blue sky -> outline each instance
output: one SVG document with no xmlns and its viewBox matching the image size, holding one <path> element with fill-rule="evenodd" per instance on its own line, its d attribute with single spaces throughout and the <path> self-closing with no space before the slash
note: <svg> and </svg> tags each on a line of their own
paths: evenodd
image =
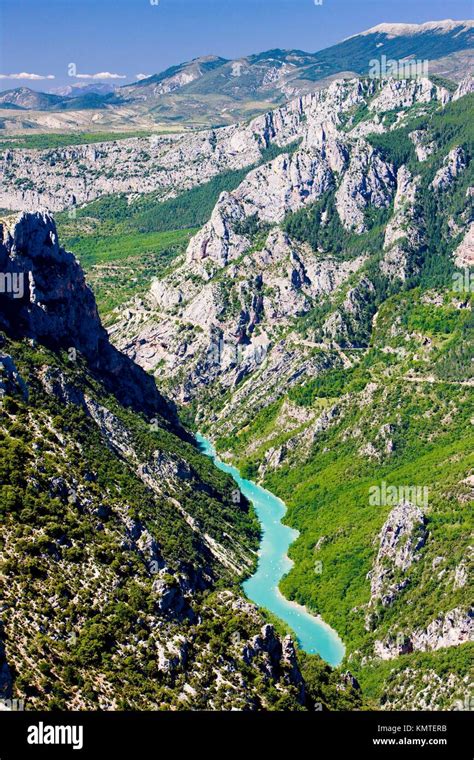
<svg viewBox="0 0 474 760">
<path fill-rule="evenodd" d="M 201 55 L 213 54 L 233 58 L 273 48 L 297 48 L 313 52 L 381 22 L 420 22 L 447 18 L 466 19 L 472 17 L 473 0 L 400 0 L 390 3 L 385 0 L 323 0 L 323 5 L 315 5 L 315 0 L 159 0 L 159 5 L 152 5 L 153 0 L 0 0 L 0 75 L 24 73 L 51 76 L 54 80 L 0 79 L 0 90 L 23 85 L 45 90 L 74 81 L 67 74 L 68 64 L 75 63 L 78 73 L 91 75 L 106 72 L 125 78 L 115 80 L 117 85 L 136 80 L 136 74 L 150 74 Z"/>
</svg>

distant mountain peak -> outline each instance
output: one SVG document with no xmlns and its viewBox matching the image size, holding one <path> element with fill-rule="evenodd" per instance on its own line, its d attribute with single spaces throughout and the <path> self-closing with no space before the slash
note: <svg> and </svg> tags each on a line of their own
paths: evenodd
<svg viewBox="0 0 474 760">
<path fill-rule="evenodd" d="M 365 31 L 352 36 L 346 39 L 352 39 L 359 36 L 365 36 L 373 34 L 385 34 L 391 38 L 399 36 L 411 36 L 428 32 L 444 33 L 448 33 L 458 28 L 462 28 L 466 30 L 474 28 L 474 21 L 470 20 L 461 20 L 445 19 L 447 20 L 433 21 L 420 24 L 408 23 L 382 23 L 370 28 Z"/>
</svg>

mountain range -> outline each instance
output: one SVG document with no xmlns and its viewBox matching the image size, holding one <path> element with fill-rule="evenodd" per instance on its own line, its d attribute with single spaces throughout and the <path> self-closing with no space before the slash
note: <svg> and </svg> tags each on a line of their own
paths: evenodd
<svg viewBox="0 0 474 760">
<path fill-rule="evenodd" d="M 227 124 L 240 119 L 246 119 L 296 96 L 305 94 L 327 85 L 333 78 L 342 74 L 348 76 L 368 74 L 371 60 L 385 56 L 396 61 L 414 59 L 427 61 L 431 73 L 459 81 L 473 61 L 474 22 L 446 20 L 417 25 L 397 24 L 382 24 L 316 53 L 276 49 L 234 60 L 208 56 L 178 65 L 129 85 L 116 88 L 92 85 L 80 89 L 77 95 L 72 87 L 55 94 L 38 93 L 24 87 L 0 93 L 0 106 L 58 112 L 91 109 L 125 110 L 132 121 L 146 117 L 149 123 L 169 123 L 195 126 Z"/>
</svg>

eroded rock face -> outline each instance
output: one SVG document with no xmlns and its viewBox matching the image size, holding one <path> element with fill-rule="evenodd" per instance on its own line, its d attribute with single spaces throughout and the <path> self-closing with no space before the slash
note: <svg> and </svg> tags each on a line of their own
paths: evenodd
<svg viewBox="0 0 474 760">
<path fill-rule="evenodd" d="M 369 101 L 374 120 L 381 111 L 394 110 L 433 100 L 447 102 L 450 93 L 425 79 L 401 82 L 388 80 L 379 82 L 354 80 L 336 80 L 325 90 L 299 97 L 281 108 L 253 119 L 250 123 L 183 134 L 128 139 L 47 150 L 10 149 L 4 152 L 0 167 L 0 207 L 14 210 L 37 211 L 56 211 L 90 202 L 104 195 L 123 193 L 131 200 L 138 194 L 158 191 L 163 198 L 173 197 L 179 193 L 207 181 L 226 170 L 250 167 L 261 161 L 262 151 L 273 144 L 281 146 L 301 138 L 303 148 L 319 148 L 332 172 L 340 173 L 348 159 L 344 138 L 334 129 L 348 110 Z M 301 168 L 303 176 L 314 171 L 307 165 Z"/>
<path fill-rule="evenodd" d="M 155 600 L 156 608 L 160 614 L 180 620 L 187 618 L 192 621 L 195 620 L 195 616 L 178 583 L 162 578 L 158 578 L 153 584 L 152 589 Z"/>
<path fill-rule="evenodd" d="M 454 102 L 455 101 L 468 94 L 474 92 L 474 78 L 472 75 L 468 75 L 460 82 L 452 98 Z"/>
<path fill-rule="evenodd" d="M 317 300 L 332 293 L 362 267 L 366 257 L 361 256 L 349 261 L 340 261 L 329 255 L 323 259 L 316 258 L 309 246 L 297 243 L 278 227 L 271 230 L 262 248 L 230 263 L 222 276 L 206 275 L 200 283 L 196 278 L 210 265 L 207 258 L 189 261 L 164 280 L 153 283 L 150 293 L 148 311 L 129 312 L 111 330 L 111 337 L 127 354 L 147 370 L 160 366 L 160 371 L 166 378 L 187 376 L 181 386 L 173 385 L 169 394 L 182 400 L 193 396 L 201 387 L 217 380 L 228 387 L 234 386 L 238 379 L 264 367 L 278 330 L 289 326 L 295 315 L 307 313 Z M 220 266 L 214 259 L 210 271 Z M 235 240 L 229 236 L 222 244 L 227 248 L 229 239 Z M 183 331 L 182 323 L 190 327 Z M 353 304 L 349 296 L 349 308 Z"/>
<path fill-rule="evenodd" d="M 414 145 L 418 161 L 422 162 L 426 160 L 432 155 L 436 148 L 435 144 L 431 142 L 426 143 L 426 138 L 424 130 L 415 130 L 409 134 L 409 137 L 412 141 Z"/>
<path fill-rule="evenodd" d="M 25 150 L 9 150 L 4 153 L 0 168 L 0 207 L 15 210 L 38 211 L 56 211 L 90 202 L 99 197 L 115 193 L 123 193 L 131 197 L 137 194 L 159 191 L 165 199 L 207 181 L 222 172 L 251 166 L 259 162 L 263 150 L 272 144 L 283 145 L 303 137 L 307 129 L 307 118 L 334 118 L 334 113 L 357 104 L 375 88 L 373 83 L 362 85 L 357 79 L 347 83 L 340 81 L 323 93 L 314 93 L 297 99 L 281 108 L 253 119 L 250 123 L 192 133 L 129 139 L 43 151 Z"/>
<path fill-rule="evenodd" d="M 153 380 L 112 346 L 99 318 L 94 297 L 74 256 L 60 247 L 53 218 L 46 214 L 20 214 L 12 222 L 0 224 L 0 271 L 18 278 L 16 292 L 0 292 L 0 327 L 13 336 L 27 337 L 55 348 L 74 349 L 85 357 L 90 368 L 100 374 L 101 378 L 117 391 L 125 404 L 148 411 L 149 415 L 160 414 L 169 419 L 175 419 L 174 412 L 159 393 Z"/>
<path fill-rule="evenodd" d="M 410 172 L 405 165 L 402 165 L 398 171 L 397 176 L 397 189 L 394 201 L 394 214 L 387 225 L 384 246 L 387 250 L 398 240 L 404 236 L 405 229 L 403 229 L 407 222 L 412 220 L 413 210 L 413 206 L 415 201 L 418 183 L 412 176 Z"/>
<path fill-rule="evenodd" d="M 281 155 L 272 162 L 252 171 L 235 192 L 235 196 L 243 203 L 246 217 L 256 213 L 261 221 L 272 223 L 280 222 L 287 213 L 294 211 L 317 200 L 322 194 L 332 186 L 333 181 L 331 169 L 323 152 L 316 146 L 309 146 L 299 150 L 291 156 Z"/>
<path fill-rule="evenodd" d="M 384 247 L 385 253 L 380 266 L 382 272 L 392 280 L 400 280 L 405 281 L 419 271 L 419 252 L 423 239 L 420 227 L 416 222 L 415 204 L 420 178 L 412 176 L 406 166 L 402 164 L 397 174 L 397 189 L 394 201 L 394 212 L 386 228 Z"/>
<path fill-rule="evenodd" d="M 466 610 L 456 608 L 448 612 L 442 613 L 424 629 L 418 629 L 407 635 L 392 636 L 383 641 L 377 640 L 374 646 L 375 655 L 384 660 L 388 660 L 415 651 L 435 651 L 443 648 L 455 646 L 474 640 L 474 609 Z"/>
<path fill-rule="evenodd" d="M 250 242 L 246 237 L 235 232 L 235 224 L 245 219 L 245 212 L 238 199 L 229 193 L 223 193 L 214 209 L 210 220 L 201 231 L 192 240 L 187 250 L 186 259 L 188 263 L 215 263 L 215 267 L 210 269 L 203 266 L 198 269 L 199 273 L 206 279 L 223 267 L 231 260 L 236 258 L 249 248 Z"/>
<path fill-rule="evenodd" d="M 361 84 L 357 91 L 337 83 L 323 95 L 301 100 L 305 118 L 300 125 L 301 148 L 291 156 L 281 155 L 273 161 L 250 172 L 240 186 L 234 191 L 221 196 L 210 221 L 190 243 L 187 256 L 188 262 L 210 257 L 220 266 L 238 257 L 250 246 L 250 241 L 233 233 L 232 224 L 254 215 L 262 222 L 273 224 L 280 222 L 288 214 L 313 203 L 327 191 L 337 185 L 336 202 L 338 213 L 346 229 L 362 233 L 367 228 L 364 213 L 368 206 L 379 208 L 386 207 L 391 202 L 395 188 L 395 178 L 393 170 L 363 138 L 351 139 L 338 128 L 340 115 L 369 95 Z M 318 110 L 314 107 L 316 103 L 322 107 Z"/>
<path fill-rule="evenodd" d="M 9 393 L 19 392 L 24 400 L 28 400 L 29 391 L 27 382 L 22 378 L 12 357 L 0 351 L 0 398 Z"/>
<path fill-rule="evenodd" d="M 445 159 L 444 165 L 436 174 L 431 186 L 438 191 L 446 191 L 452 184 L 454 180 L 466 167 L 466 155 L 462 147 L 457 147 L 452 149 Z"/>
<path fill-rule="evenodd" d="M 424 630 L 418 630 L 414 631 L 411 637 L 415 651 L 430 651 L 452 646 L 457 646 L 463 643 L 474 640 L 474 609 L 466 611 L 456 608 L 444 614 L 440 613 Z"/>
<path fill-rule="evenodd" d="M 245 125 L 188 134 L 137 138 L 43 151 L 11 150 L 6 153 L 0 167 L 1 188 L 0 193 L 0 207 L 16 210 L 35 211 L 58 211 L 86 203 L 108 194 L 121 193 L 129 195 L 158 191 L 165 197 L 209 180 L 221 172 L 246 167 L 259 160 L 264 143 L 259 143 L 258 135 Z M 15 180 L 23 181 L 15 184 Z"/>
<path fill-rule="evenodd" d="M 266 624 L 261 628 L 261 635 L 256 636 L 244 646 L 242 654 L 244 661 L 250 665 L 257 658 L 263 662 L 267 676 L 277 681 L 281 678 L 285 681 L 298 687 L 300 702 L 304 702 L 305 692 L 304 682 L 298 666 L 293 640 L 288 635 L 282 642 L 276 634 L 273 626 Z"/>
<path fill-rule="evenodd" d="M 429 79 L 423 78 L 404 80 L 398 80 L 394 79 L 387 82 L 380 94 L 373 99 L 369 106 L 370 110 L 377 111 L 397 110 L 410 107 L 416 103 L 429 103 L 434 99 L 439 100 L 442 104 L 448 102 L 450 97 L 449 93 L 446 89 L 433 84 Z"/>
<path fill-rule="evenodd" d="M 455 262 L 458 267 L 465 267 L 469 268 L 474 266 L 474 223 L 471 223 L 462 241 L 455 251 L 454 254 Z"/>
<path fill-rule="evenodd" d="M 379 548 L 373 569 L 369 574 L 371 585 L 371 605 L 379 601 L 385 606 L 390 605 L 403 588 L 410 582 L 407 575 L 401 580 L 394 582 L 394 577 L 396 570 L 406 573 L 414 562 L 418 559 L 419 553 L 427 540 L 426 521 L 425 516 L 420 508 L 408 502 L 403 502 L 395 507 L 390 513 L 380 533 L 379 540 Z"/>
<path fill-rule="evenodd" d="M 395 186 L 395 179 L 393 167 L 382 160 L 372 148 L 363 140 L 358 140 L 352 151 L 349 165 L 336 194 L 336 204 L 339 215 L 346 229 L 351 230 L 360 234 L 367 229 L 364 214 L 365 209 L 369 206 L 376 208 L 383 208 L 388 206 L 392 199 Z"/>
</svg>

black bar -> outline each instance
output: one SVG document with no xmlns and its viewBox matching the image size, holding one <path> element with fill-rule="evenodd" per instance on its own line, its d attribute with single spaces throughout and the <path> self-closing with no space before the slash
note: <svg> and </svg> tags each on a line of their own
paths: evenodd
<svg viewBox="0 0 474 760">
<path fill-rule="evenodd" d="M 171 758 L 170 751 L 182 757 L 191 752 L 190 758 L 218 754 L 223 758 L 240 750 L 245 751 L 244 760 L 250 752 L 254 758 L 260 752 L 268 760 L 271 752 L 281 758 L 283 749 L 296 758 L 338 758 L 344 750 L 349 758 L 355 753 L 363 757 L 408 757 L 433 758 L 447 757 L 457 760 L 472 759 L 472 713 L 459 711 L 434 713 L 408 712 L 282 713 L 147 712 L 143 713 L 33 712 L 0 712 L 0 760 L 14 760 L 25 757 L 91 758 L 97 756 L 107 758 Z M 83 748 L 75 750 L 71 745 L 29 744 L 27 739 L 32 727 L 42 724 L 44 728 L 51 726 L 83 727 Z"/>
</svg>

